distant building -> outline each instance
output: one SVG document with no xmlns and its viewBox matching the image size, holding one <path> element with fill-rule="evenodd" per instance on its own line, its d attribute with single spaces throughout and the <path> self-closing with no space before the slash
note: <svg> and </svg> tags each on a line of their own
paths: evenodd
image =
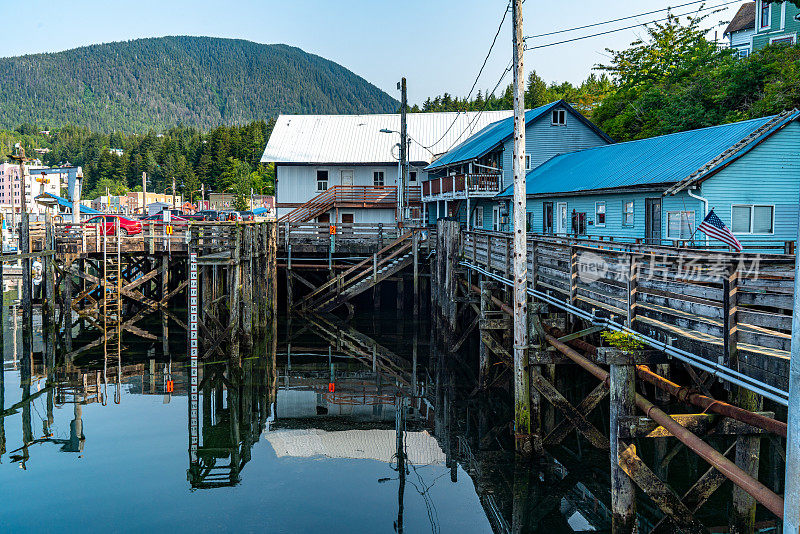
<svg viewBox="0 0 800 534">
<path fill-rule="evenodd" d="M 143 213 L 147 211 L 146 206 L 152 203 L 158 202 L 173 206 L 180 207 L 183 203 L 182 195 L 175 195 L 174 200 L 172 195 L 147 192 L 145 198 L 143 192 L 129 192 L 127 195 L 128 199 L 127 201 L 128 213 Z"/>
<path fill-rule="evenodd" d="M 198 202 L 198 209 L 221 210 L 233 210 L 235 205 L 235 196 L 231 193 L 209 193 L 207 201 Z M 255 209 L 261 207 L 266 207 L 274 209 L 275 196 L 253 195 L 251 199 L 250 195 L 246 199 L 249 209 Z"/>
<path fill-rule="evenodd" d="M 397 201 L 400 114 L 373 114 L 369 115 L 280 115 L 262 157 L 261 162 L 275 164 L 277 217 L 289 217 L 294 222 L 369 223 L 395 224 L 398 218 Z M 409 174 L 405 195 L 412 212 L 404 218 L 421 219 L 421 184 L 428 177 L 424 168 L 440 155 L 492 122 L 511 116 L 511 111 L 411 113 L 407 117 Z"/>
<path fill-rule="evenodd" d="M 25 165 L 24 179 L 20 180 L 20 166 L 15 163 L 1 163 L 0 168 L 0 204 L 6 205 L 16 213 L 21 213 L 23 209 L 28 212 L 36 214 L 44 213 L 44 208 L 35 202 L 34 198 L 38 195 L 45 192 L 58 195 L 60 191 L 60 177 L 51 176 L 50 170 L 37 165 Z"/>
<path fill-rule="evenodd" d="M 793 45 L 797 43 L 800 32 L 800 8 L 788 1 L 780 3 L 771 2 L 767 0 L 758 0 L 742 4 L 723 34 L 729 39 L 731 47 L 738 50 L 740 57 L 744 57 L 771 44 L 780 44 Z"/>
<path fill-rule="evenodd" d="M 129 206 L 130 198 L 125 195 L 118 196 L 116 195 L 111 195 L 109 196 L 101 196 L 91 201 L 91 207 L 95 210 L 105 213 L 130 214 Z"/>
<path fill-rule="evenodd" d="M 109 153 L 110 153 L 119 157 L 122 157 L 124 153 L 124 150 L 120 148 L 110 148 L 108 149 Z"/>
</svg>

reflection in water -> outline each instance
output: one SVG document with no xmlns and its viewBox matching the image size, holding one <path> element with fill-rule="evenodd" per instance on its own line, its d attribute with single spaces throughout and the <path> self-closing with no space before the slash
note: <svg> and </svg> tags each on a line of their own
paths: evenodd
<svg viewBox="0 0 800 534">
<path fill-rule="evenodd" d="M 347 326 L 330 317 L 297 318 L 271 330 L 242 360 L 200 361 L 197 413 L 189 402 L 189 365 L 182 335 L 164 348 L 161 339 L 147 343 L 125 336 L 120 360 L 108 360 L 99 348 L 68 362 L 62 354 L 44 355 L 37 327 L 30 341 L 14 345 L 16 310 L 8 310 L 3 372 L 0 376 L 0 485 L 6 489 L 0 522 L 17 532 L 35 529 L 25 518 L 40 517 L 35 530 L 84 530 L 86 517 L 93 517 L 92 526 L 114 526 L 116 530 L 139 531 L 168 524 L 187 530 L 285 531 L 356 530 L 371 532 L 482 532 L 599 530 L 608 528 L 606 462 L 587 462 L 588 452 L 559 451 L 532 466 L 515 465 L 507 424 L 509 407 L 500 396 L 484 397 L 474 389 L 474 347 L 466 346 L 459 357 L 446 356 L 425 324 L 399 326 L 394 317 L 358 316 Z M 57 491 L 48 488 L 92 488 L 91 494 Z"/>
</svg>

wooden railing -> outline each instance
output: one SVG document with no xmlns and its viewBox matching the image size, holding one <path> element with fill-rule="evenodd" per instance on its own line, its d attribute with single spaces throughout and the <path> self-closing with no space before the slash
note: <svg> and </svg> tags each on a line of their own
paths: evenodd
<svg viewBox="0 0 800 534">
<path fill-rule="evenodd" d="M 336 207 L 351 207 L 374 208 L 384 207 L 388 208 L 395 207 L 397 200 L 397 188 L 393 186 L 360 186 L 356 185 L 350 186 L 337 185 L 332 187 L 309 200 L 301 206 L 279 218 L 279 222 L 306 222 Z"/>
<path fill-rule="evenodd" d="M 598 317 L 611 318 L 620 324 L 627 323 L 636 331 L 702 356 L 715 364 L 720 363 L 776 387 L 787 388 L 794 281 L 794 256 L 779 254 L 736 253 L 653 245 L 539 236 L 528 236 L 528 278 L 529 286 L 562 302 L 589 312 Z M 463 260 L 512 280 L 513 244 L 510 234 L 485 232 L 463 232 Z"/>
<path fill-rule="evenodd" d="M 279 223 L 279 242 L 283 247 L 287 243 L 309 242 L 348 241 L 358 241 L 379 243 L 383 241 L 397 238 L 400 234 L 399 228 L 395 225 L 385 225 L 378 223 L 342 223 L 338 224 L 322 223 L 285 223 Z"/>
<path fill-rule="evenodd" d="M 464 194 L 468 192 L 471 194 L 495 194 L 501 192 L 502 178 L 500 174 L 488 173 L 475 173 L 471 174 L 463 174 L 443 176 L 438 178 L 433 178 L 422 183 L 422 197 L 430 197 L 442 194 Z"/>
</svg>

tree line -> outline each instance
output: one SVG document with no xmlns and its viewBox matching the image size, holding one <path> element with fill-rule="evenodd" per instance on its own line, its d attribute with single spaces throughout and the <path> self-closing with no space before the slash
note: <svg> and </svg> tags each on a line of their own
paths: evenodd
<svg viewBox="0 0 800 534">
<path fill-rule="evenodd" d="M 643 38 L 635 40 L 624 50 L 607 50 L 611 58 L 608 64 L 594 66 L 594 71 L 581 83 L 547 83 L 533 70 L 526 79 L 525 107 L 532 108 L 560 99 L 567 101 L 617 141 L 627 141 L 765 116 L 800 107 L 800 45 L 771 45 L 740 59 L 735 51 L 708 40 L 701 25 L 706 16 L 689 17 L 684 21 L 671 15 L 663 22 L 649 25 Z M 513 109 L 513 86 L 509 85 L 498 95 L 479 92 L 473 99 L 459 98 L 446 93 L 411 109 L 422 112 Z"/>
<path fill-rule="evenodd" d="M 147 173 L 147 191 L 171 193 L 174 178 L 177 192 L 189 199 L 198 200 L 202 183 L 207 191 L 233 193 L 239 196 L 248 196 L 251 188 L 258 194 L 274 194 L 274 167 L 261 164 L 260 159 L 275 122 L 271 121 L 255 121 L 243 126 L 221 126 L 206 132 L 191 127 L 175 127 L 161 133 L 131 134 L 115 132 L 109 134 L 93 132 L 87 127 L 68 125 L 48 131 L 31 124 L 20 125 L 15 131 L 0 130 L 0 149 L 4 155 L 13 153 L 13 145 L 19 142 L 25 148 L 27 156 L 41 159 L 43 164 L 53 166 L 69 164 L 82 166 L 84 173 L 82 197 L 89 200 L 108 193 L 115 195 L 142 190 L 142 172 Z M 48 149 L 47 153 L 39 154 L 34 149 Z"/>
</svg>

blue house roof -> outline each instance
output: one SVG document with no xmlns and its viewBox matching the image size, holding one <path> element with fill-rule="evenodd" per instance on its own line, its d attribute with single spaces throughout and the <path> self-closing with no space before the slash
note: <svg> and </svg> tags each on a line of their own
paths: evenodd
<svg viewBox="0 0 800 534">
<path fill-rule="evenodd" d="M 591 191 L 676 183 L 692 175 L 739 142 L 777 116 L 767 117 L 633 141 L 601 146 L 556 156 L 529 172 L 526 177 L 527 195 L 543 195 L 581 191 Z M 756 146 L 759 142 L 799 116 L 800 112 L 795 111 L 762 132 L 745 147 L 702 173 L 698 178 L 707 177 Z M 513 196 L 513 184 L 497 196 Z"/>
<path fill-rule="evenodd" d="M 37 196 L 36 199 L 43 197 L 49 197 L 55 199 L 56 203 L 60 206 L 65 208 L 72 209 L 73 203 L 67 199 L 60 196 L 47 192 Z M 80 210 L 82 214 L 89 214 L 93 215 L 98 214 L 102 214 L 102 212 L 96 210 L 86 206 L 82 205 L 81 206 Z"/>
<path fill-rule="evenodd" d="M 454 148 L 450 150 L 424 169 L 430 171 L 454 164 L 470 161 L 483 156 L 498 146 L 513 135 L 514 125 L 514 120 L 513 116 L 490 124 Z M 605 134 L 563 100 L 560 100 L 526 111 L 525 116 L 526 125 L 558 106 L 564 107 L 609 141 L 612 141 Z"/>
</svg>

